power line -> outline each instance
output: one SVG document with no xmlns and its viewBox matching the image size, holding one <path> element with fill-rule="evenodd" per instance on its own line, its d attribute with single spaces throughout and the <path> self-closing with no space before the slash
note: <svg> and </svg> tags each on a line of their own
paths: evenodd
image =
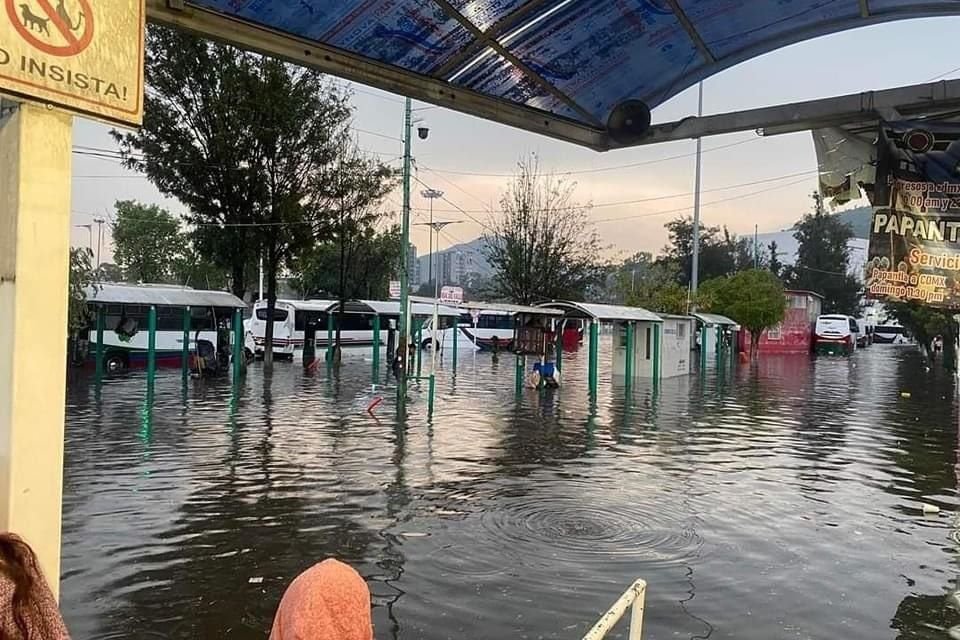
<svg viewBox="0 0 960 640">
<path fill-rule="evenodd" d="M 720 199 L 701 204 L 701 208 L 704 207 L 741 199 L 784 188 L 805 182 L 806 178 L 791 182 L 747 193 Z M 597 224 L 664 215 L 691 211 L 692 207 L 688 206 L 679 208 L 633 215 L 595 220 L 593 222 Z"/>
</svg>

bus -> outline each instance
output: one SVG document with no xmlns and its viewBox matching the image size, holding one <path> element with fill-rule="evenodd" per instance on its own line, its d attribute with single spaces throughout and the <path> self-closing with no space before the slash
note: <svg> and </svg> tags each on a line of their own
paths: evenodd
<svg viewBox="0 0 960 640">
<path fill-rule="evenodd" d="M 317 349 L 327 347 L 328 317 L 333 315 L 333 331 L 340 323 L 341 335 L 341 346 L 346 347 L 369 347 L 373 345 L 373 316 L 380 316 L 380 345 L 386 347 L 391 323 L 395 328 L 399 315 L 400 305 L 397 301 L 351 300 L 346 303 L 342 316 L 338 314 L 339 302 L 331 300 L 278 300 L 275 304 L 273 319 L 273 356 L 292 360 L 303 351 L 305 329 L 308 322 L 317 323 L 315 343 Z M 254 353 L 261 358 L 263 354 L 268 313 L 267 301 L 262 300 L 255 303 L 252 316 L 246 325 L 255 346 Z M 413 318 L 431 318 L 434 310 L 432 304 L 413 302 L 410 307 Z M 446 321 L 458 315 L 458 310 L 440 304 L 437 314 Z"/>
<path fill-rule="evenodd" d="M 449 349 L 452 344 L 454 331 L 460 332 L 457 337 L 458 345 L 467 348 L 471 345 L 474 350 L 492 350 L 495 337 L 501 350 L 510 350 L 515 335 L 514 322 L 514 312 L 489 308 L 474 308 L 469 310 L 461 309 L 456 318 L 456 322 L 451 318 L 441 322 L 439 331 L 431 331 L 432 319 L 427 322 L 422 340 L 421 347 L 427 349 L 437 346 L 442 350 Z"/>
<path fill-rule="evenodd" d="M 884 324 L 875 327 L 873 333 L 873 342 L 877 344 L 891 344 L 898 345 L 909 344 L 910 340 L 902 326 L 895 324 Z"/>
<path fill-rule="evenodd" d="M 86 294 L 91 320 L 86 353 L 87 362 L 93 363 L 96 355 L 98 311 L 103 308 L 105 322 L 103 333 L 105 371 L 112 374 L 120 373 L 129 369 L 146 366 L 148 342 L 148 316 L 151 306 L 157 309 L 156 360 L 158 366 L 181 366 L 185 308 L 190 311 L 189 349 L 195 355 L 198 343 L 205 343 L 212 347 L 217 357 L 229 359 L 231 339 L 230 325 L 235 310 L 246 308 L 244 302 L 230 293 L 159 284 L 130 284 L 104 283 L 86 288 Z M 252 336 L 245 335 L 245 347 L 252 355 L 253 345 Z"/>
</svg>

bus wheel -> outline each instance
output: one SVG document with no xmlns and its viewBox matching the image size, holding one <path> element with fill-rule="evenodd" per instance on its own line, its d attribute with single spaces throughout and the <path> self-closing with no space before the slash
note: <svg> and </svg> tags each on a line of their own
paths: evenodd
<svg viewBox="0 0 960 640">
<path fill-rule="evenodd" d="M 440 344 L 430 338 L 426 338 L 421 344 L 421 349 L 426 350 L 433 348 L 439 348 Z"/>
<path fill-rule="evenodd" d="M 117 374 L 126 371 L 129 367 L 128 359 L 125 354 L 113 352 L 106 355 L 104 365 L 105 371 L 109 374 Z"/>
</svg>

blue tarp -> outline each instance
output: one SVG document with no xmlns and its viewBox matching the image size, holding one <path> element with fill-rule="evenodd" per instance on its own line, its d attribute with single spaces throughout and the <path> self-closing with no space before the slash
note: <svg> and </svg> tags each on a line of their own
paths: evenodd
<svg viewBox="0 0 960 640">
<path fill-rule="evenodd" d="M 960 13 L 959 0 L 252 0 L 190 0 L 192 4 L 394 66 L 401 70 L 450 82 L 457 87 L 551 113 L 588 126 L 603 127 L 615 106 L 627 99 L 643 100 L 651 109 L 703 78 L 728 66 L 797 41 L 858 26 L 898 19 Z M 520 68 L 476 36 L 473 26 L 521 63 Z"/>
</svg>

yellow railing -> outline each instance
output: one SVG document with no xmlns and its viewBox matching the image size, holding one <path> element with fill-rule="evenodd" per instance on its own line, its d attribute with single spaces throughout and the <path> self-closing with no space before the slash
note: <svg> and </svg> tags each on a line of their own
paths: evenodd
<svg viewBox="0 0 960 640">
<path fill-rule="evenodd" d="M 646 582 L 639 578 L 619 598 L 583 638 L 583 640 L 602 640 L 616 625 L 621 619 L 626 611 L 632 607 L 628 640 L 641 640 L 646 588 Z"/>
</svg>

